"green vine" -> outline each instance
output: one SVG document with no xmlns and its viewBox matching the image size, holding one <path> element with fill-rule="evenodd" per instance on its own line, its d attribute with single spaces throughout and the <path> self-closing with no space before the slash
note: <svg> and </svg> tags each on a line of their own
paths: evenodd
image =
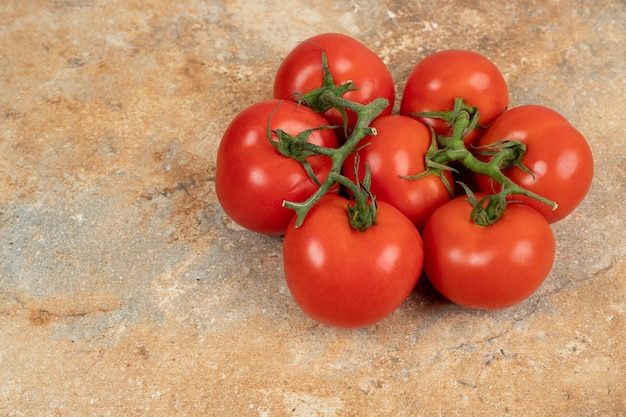
<svg viewBox="0 0 626 417">
<path fill-rule="evenodd" d="M 478 201 L 468 192 L 470 188 L 464 187 L 468 195 L 468 199 L 474 206 L 471 217 L 474 222 L 482 226 L 487 226 L 495 223 L 505 212 L 508 195 L 523 195 L 537 200 L 550 206 L 554 211 L 557 207 L 556 203 L 518 185 L 503 174 L 502 169 L 513 167 L 518 167 L 526 172 L 533 173 L 521 162 L 526 150 L 524 142 L 512 140 L 502 140 L 485 147 L 477 148 L 477 155 L 492 156 L 488 162 L 478 159 L 475 154 L 468 150 L 463 139 L 472 129 L 478 127 L 479 111 L 476 107 L 468 106 L 462 98 L 455 98 L 453 110 L 445 112 L 434 112 L 414 113 L 418 117 L 439 118 L 445 120 L 452 128 L 451 136 L 439 135 L 435 136 L 440 148 L 436 150 L 428 150 L 426 157 L 426 165 L 447 166 L 451 163 L 456 162 L 461 164 L 472 172 L 488 176 L 501 185 L 501 190 L 497 193 L 491 194 Z"/>
<path fill-rule="evenodd" d="M 294 137 L 281 130 L 272 131 L 278 139 L 273 140 L 268 119 L 267 138 L 280 153 L 301 163 L 309 176 L 319 187 L 305 202 L 284 201 L 283 206 L 294 210 L 296 214 L 296 227 L 301 225 L 310 209 L 337 184 L 349 189 L 353 196 L 348 206 L 348 213 L 353 229 L 364 231 L 376 223 L 376 200 L 370 191 L 371 175 L 368 166 L 362 182 L 357 176 L 355 183 L 341 174 L 342 166 L 349 155 L 357 150 L 360 142 L 367 136 L 377 134 L 370 124 L 389 104 L 385 98 L 379 98 L 367 104 L 361 104 L 341 97 L 347 92 L 355 89 L 354 83 L 350 82 L 337 86 L 328 67 L 326 55 L 322 50 L 323 83 L 321 87 L 302 94 L 294 94 L 293 99 L 319 113 L 335 108 L 342 116 L 347 139 L 338 149 L 324 148 L 306 141 L 314 130 L 338 128 L 334 126 L 325 126 L 305 131 Z M 452 164 L 460 164 L 474 173 L 486 175 L 501 185 L 500 191 L 486 196 L 478 200 L 467 186 L 462 184 L 473 207 L 471 218 L 477 225 L 486 226 L 493 224 L 504 215 L 509 195 L 522 195 L 538 200 L 556 209 L 557 204 L 516 184 L 501 171 L 512 166 L 533 174 L 522 162 L 527 147 L 521 141 L 503 140 L 475 149 L 474 153 L 467 149 L 463 139 L 472 129 L 481 128 L 478 123 L 480 114 L 476 107 L 468 106 L 462 98 L 456 98 L 450 111 L 414 113 L 415 117 L 443 119 L 451 126 L 452 132 L 449 136 L 436 134 L 432 131 L 433 141 L 425 157 L 426 170 L 416 175 L 402 177 L 408 180 L 414 180 L 429 175 L 439 176 L 452 196 L 453 188 L 445 176 L 446 171 L 458 172 Z M 313 155 L 325 155 L 333 161 L 329 172 L 323 183 L 317 178 L 306 158 Z M 354 112 L 357 117 L 355 126 L 348 135 L 347 111 Z M 476 155 L 490 157 L 488 161 L 480 160 Z M 355 175 L 359 167 L 355 166 Z"/>
</svg>

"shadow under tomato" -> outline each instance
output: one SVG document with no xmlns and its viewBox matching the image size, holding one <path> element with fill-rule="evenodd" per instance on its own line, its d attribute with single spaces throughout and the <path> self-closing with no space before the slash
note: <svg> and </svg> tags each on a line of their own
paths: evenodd
<svg viewBox="0 0 626 417">
<path fill-rule="evenodd" d="M 419 304 L 424 303 L 433 307 L 437 307 L 447 305 L 453 305 L 453 303 L 439 293 L 424 274 L 422 274 L 419 279 L 410 296 Z"/>
</svg>

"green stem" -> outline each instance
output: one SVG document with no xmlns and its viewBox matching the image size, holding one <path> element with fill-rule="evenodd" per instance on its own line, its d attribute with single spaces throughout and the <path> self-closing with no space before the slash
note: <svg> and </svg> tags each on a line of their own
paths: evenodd
<svg viewBox="0 0 626 417">
<path fill-rule="evenodd" d="M 473 220 L 479 224 L 484 225 L 493 224 L 503 215 L 506 197 L 515 194 L 529 197 L 551 206 L 554 211 L 557 207 L 556 203 L 516 184 L 502 173 L 502 168 L 515 164 L 520 164 L 521 155 L 525 152 L 525 147 L 519 141 L 520 146 L 514 146 L 502 147 L 489 162 L 480 160 L 466 148 L 463 139 L 467 132 L 476 126 L 479 115 L 478 110 L 467 106 L 462 99 L 455 99 L 455 107 L 452 111 L 439 113 L 441 117 L 455 117 L 451 121 L 453 128 L 451 136 L 437 135 L 437 141 L 441 149 L 429 155 L 430 162 L 443 165 L 453 162 L 458 162 L 474 173 L 485 175 L 493 179 L 501 185 L 501 190 L 498 194 L 486 197 L 488 201 L 487 206 L 483 208 L 484 199 L 475 208 L 475 212 L 484 211 L 480 216 L 473 216 Z M 424 114 L 433 116 L 437 113 L 423 113 L 418 115 L 424 118 Z"/>
<path fill-rule="evenodd" d="M 388 105 L 388 100 L 383 98 L 379 98 L 366 105 L 361 104 L 344 99 L 330 90 L 325 90 L 321 95 L 321 100 L 333 107 L 340 107 L 354 111 L 357 115 L 357 121 L 352 132 L 343 145 L 336 149 L 332 149 L 324 148 L 323 154 L 330 157 L 332 162 L 330 171 L 324 182 L 321 185 L 306 201 L 300 203 L 296 202 L 284 201 L 282 206 L 292 209 L 296 212 L 297 217 L 295 226 L 297 227 L 301 225 L 310 209 L 337 183 L 345 183 L 344 178 L 340 173 L 343 165 L 348 156 L 354 151 L 361 140 L 367 136 L 376 134 L 375 130 L 368 126 Z"/>
</svg>

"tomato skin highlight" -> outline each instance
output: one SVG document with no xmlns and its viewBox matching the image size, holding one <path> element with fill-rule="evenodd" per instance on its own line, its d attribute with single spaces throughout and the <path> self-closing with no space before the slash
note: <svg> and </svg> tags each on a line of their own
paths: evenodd
<svg viewBox="0 0 626 417">
<path fill-rule="evenodd" d="M 284 237 L 283 252 L 284 271 L 288 287 L 294 299 L 304 312 L 312 318 L 327 325 L 345 328 L 360 328 L 372 325 L 386 317 L 402 304 L 414 287 L 421 273 L 423 262 L 423 245 L 418 231 L 408 219 L 392 206 L 384 202 L 378 204 L 377 223 L 361 233 L 350 226 L 347 213 L 348 199 L 335 195 L 327 195 L 309 212 L 303 224 L 297 229 L 292 221 Z"/>
<path fill-rule="evenodd" d="M 294 136 L 308 129 L 324 126 L 328 126 L 328 122 L 320 115 L 308 108 L 291 101 L 267 100 L 252 105 L 240 112 L 231 122 L 225 132 L 218 148 L 216 176 L 216 194 L 223 209 L 235 222 L 247 229 L 264 234 L 283 235 L 294 214 L 293 210 L 281 206 L 284 200 L 298 202 L 305 201 L 318 187 L 308 176 L 301 163 L 279 153 L 268 140 L 266 131 L 269 118 L 271 114 L 270 129 L 275 130 L 280 129 Z M 332 163 L 329 157 L 316 155 L 307 158 L 320 182 L 324 182 Z M 318 130 L 309 135 L 308 141 L 322 146 L 334 148 L 338 146 L 336 136 L 332 130 Z M 275 141 L 276 135 L 272 134 Z"/>
<path fill-rule="evenodd" d="M 525 300 L 544 282 L 552 267 L 556 253 L 554 236 L 549 224 L 543 216 L 535 210 L 522 204 L 508 204 L 504 215 L 494 224 L 486 227 L 476 225 L 469 217 L 473 206 L 463 197 L 458 197 L 441 207 L 429 218 L 422 233 L 425 254 L 424 271 L 429 280 L 440 293 L 454 303 L 469 308 L 488 310 L 501 309 L 513 306 Z M 485 195 L 476 193 L 477 200 Z"/>
<path fill-rule="evenodd" d="M 455 98 L 463 98 L 467 105 L 477 107 L 480 112 L 479 125 L 485 127 L 492 123 L 508 107 L 508 90 L 504 77 L 498 68 L 492 62 L 482 55 L 472 51 L 460 50 L 444 50 L 427 56 L 415 65 L 409 76 L 402 96 L 400 114 L 412 117 L 432 127 L 437 134 L 449 136 L 452 130 L 444 120 L 411 116 L 411 113 L 446 111 L 453 109 Z M 467 146 L 475 143 L 483 132 L 475 129 L 463 139 Z"/>
<path fill-rule="evenodd" d="M 354 182 L 355 178 L 354 170 L 355 158 L 360 157 L 359 178 L 363 179 L 365 172 L 365 163 L 369 166 L 371 173 L 371 191 L 379 201 L 390 203 L 404 214 L 421 230 L 428 217 L 441 205 L 450 200 L 451 196 L 441 178 L 435 175 L 430 175 L 417 179 L 407 179 L 400 177 L 419 174 L 425 171 L 425 155 L 432 143 L 431 132 L 425 125 L 409 117 L 398 115 L 385 115 L 374 120 L 370 126 L 377 130 L 377 135 L 364 138 L 360 145 L 361 149 L 349 156 L 343 166 L 342 173 Z M 444 173 L 449 183 L 453 184 L 452 175 L 449 171 Z"/>
<path fill-rule="evenodd" d="M 384 98 L 389 101 L 389 105 L 381 114 L 391 114 L 395 98 L 394 83 L 390 72 L 380 57 L 359 41 L 347 35 L 336 33 L 324 33 L 310 38 L 300 43 L 288 54 L 280 65 L 275 76 L 273 93 L 275 98 L 289 100 L 293 99 L 294 92 L 302 94 L 321 87 L 323 83 L 322 50 L 326 55 L 329 68 L 336 85 L 342 85 L 350 81 L 354 82 L 356 90 L 345 92 L 342 98 L 363 104 L 367 104 L 378 98 Z M 322 114 L 332 125 L 343 126 L 343 118 L 336 109 L 330 109 Z M 356 113 L 347 110 L 348 125 L 353 128 L 356 121 Z"/>
<path fill-rule="evenodd" d="M 477 146 L 484 146 L 503 139 L 517 140 L 523 142 L 527 148 L 522 160 L 523 164 L 532 171 L 533 175 L 515 167 L 504 169 L 503 173 L 515 183 L 558 204 L 558 208 L 554 210 L 549 206 L 529 197 L 514 195 L 509 198 L 521 201 L 540 212 L 550 223 L 554 223 L 568 216 L 582 201 L 590 188 L 593 176 L 593 157 L 592 152 L 586 140 L 579 131 L 574 128 L 567 119 L 557 112 L 547 107 L 536 105 L 525 105 L 508 110 L 499 117 L 478 142 Z M 483 192 L 499 191 L 500 186 L 488 177 L 481 175 L 476 175 L 478 185 Z"/>
</svg>

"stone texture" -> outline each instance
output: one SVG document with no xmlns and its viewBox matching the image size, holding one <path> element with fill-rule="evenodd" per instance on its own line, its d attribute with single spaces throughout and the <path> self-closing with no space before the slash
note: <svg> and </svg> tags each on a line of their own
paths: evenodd
<svg viewBox="0 0 626 417">
<path fill-rule="evenodd" d="M 2 416 L 423 416 L 624 416 L 626 391 L 626 247 L 624 103 L 626 6 L 622 0 L 489 2 L 480 0 L 443 2 L 357 1 L 199 1 L 78 0 L 40 1 L 4 0 L 0 6 L 0 410 Z M 216 201 L 213 182 L 216 151 L 223 130 L 239 109 L 270 96 L 272 77 L 283 56 L 299 41 L 325 31 L 345 32 L 359 39 L 385 58 L 401 92 L 404 80 L 418 59 L 438 49 L 465 48 L 483 52 L 501 68 L 510 86 L 512 106 L 536 102 L 559 110 L 587 137 L 596 157 L 595 178 L 588 197 L 573 215 L 553 226 L 558 242 L 557 260 L 548 281 L 527 302 L 501 312 L 463 310 L 445 301 L 423 279 L 403 306 L 379 325 L 355 332 L 317 325 L 297 308 L 283 282 L 280 238 L 247 233 L 227 218 Z"/>
</svg>

